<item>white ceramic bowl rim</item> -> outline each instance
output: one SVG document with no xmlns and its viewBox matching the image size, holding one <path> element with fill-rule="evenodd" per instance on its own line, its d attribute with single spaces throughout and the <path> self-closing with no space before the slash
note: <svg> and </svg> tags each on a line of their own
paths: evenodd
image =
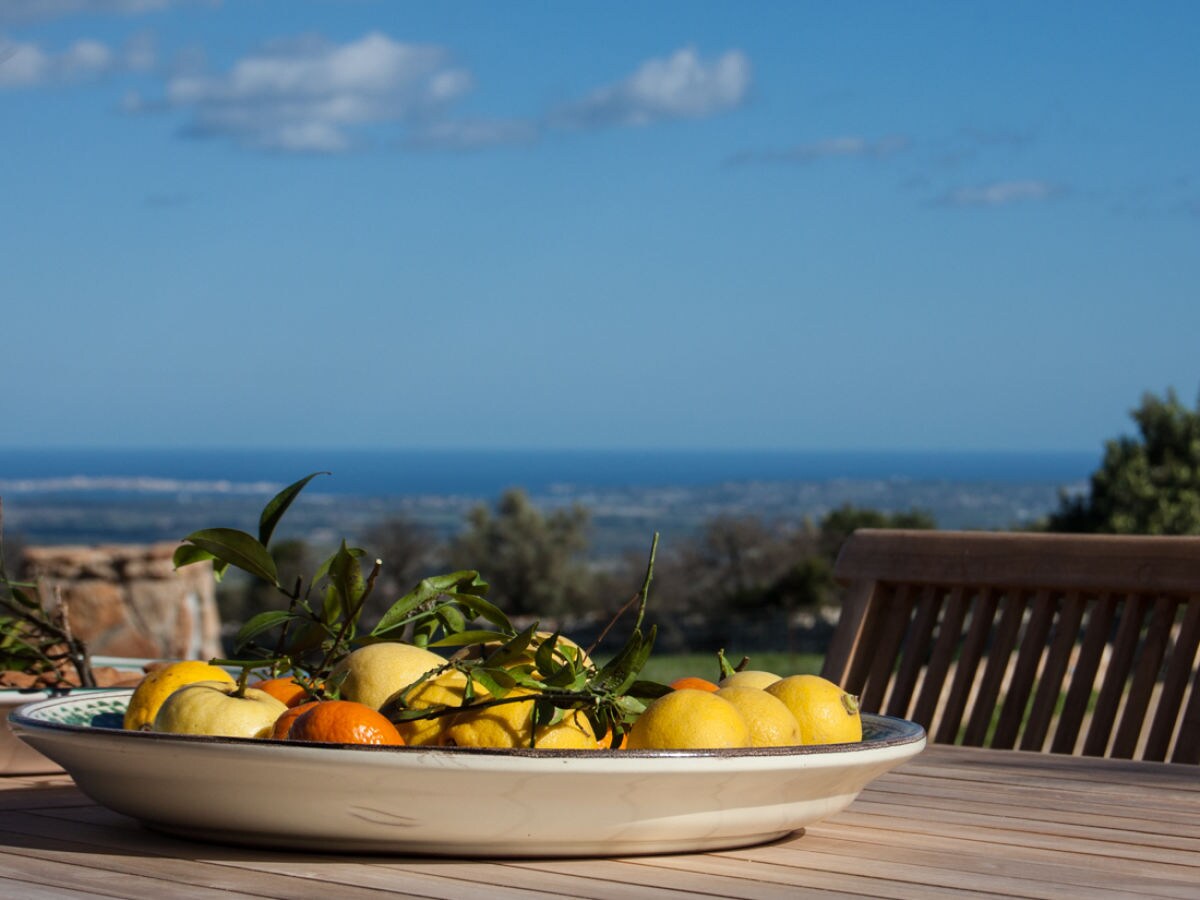
<svg viewBox="0 0 1200 900">
<path fill-rule="evenodd" d="M 863 713 L 864 737 L 862 742 L 803 746 L 693 750 L 589 750 L 517 748 L 511 749 L 408 746 L 380 746 L 334 743 L 291 744 L 292 747 L 333 748 L 363 752 L 391 754 L 442 754 L 523 757 L 540 759 L 589 757 L 638 758 L 732 758 L 818 756 L 823 754 L 869 752 L 923 742 L 926 736 L 924 729 L 917 723 L 889 716 Z M 63 707 L 78 704 L 81 699 L 118 701 L 128 699 L 133 689 L 75 689 L 68 693 L 24 705 L 10 713 L 9 722 L 21 730 L 82 734 L 95 733 L 122 740 L 172 743 L 263 746 L 262 739 L 212 736 L 182 735 L 153 732 L 129 731 L 113 726 L 65 723 L 54 720 L 53 713 Z"/>
</svg>

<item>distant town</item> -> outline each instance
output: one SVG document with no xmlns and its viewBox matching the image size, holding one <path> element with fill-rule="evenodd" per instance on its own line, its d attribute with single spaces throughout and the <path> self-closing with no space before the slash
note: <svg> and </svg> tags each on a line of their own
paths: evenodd
<svg viewBox="0 0 1200 900">
<path fill-rule="evenodd" d="M 718 485 L 616 488 L 555 487 L 530 493 L 530 500 L 544 511 L 579 504 L 590 514 L 591 555 L 601 558 L 643 547 L 651 532 L 661 532 L 665 541 L 693 533 L 716 517 L 753 517 L 786 525 L 818 520 L 829 511 L 847 504 L 891 513 L 918 510 L 928 514 L 942 529 L 1001 529 L 1027 527 L 1057 507 L 1060 491 L 1081 492 L 1086 484 L 1060 485 L 1037 482 L 932 481 L 894 478 L 782 482 L 766 481 L 730 482 Z M 74 491 L 21 493 L 4 498 L 5 532 L 14 540 L 31 545 L 141 543 L 179 539 L 195 529 L 220 524 L 253 530 L 267 493 Z M 387 497 L 309 492 L 292 508 L 285 529 L 288 536 L 302 539 L 316 547 L 334 547 L 343 536 L 354 540 L 379 522 L 401 518 L 448 538 L 461 529 L 469 510 L 496 498 L 466 494 L 436 494 Z"/>
</svg>

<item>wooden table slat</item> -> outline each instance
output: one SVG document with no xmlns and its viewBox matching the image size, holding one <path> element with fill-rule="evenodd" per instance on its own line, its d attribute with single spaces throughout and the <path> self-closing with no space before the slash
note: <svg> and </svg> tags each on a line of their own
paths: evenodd
<svg viewBox="0 0 1200 900">
<path fill-rule="evenodd" d="M 932 745 L 920 756 L 876 781 L 844 812 L 793 837 L 765 846 L 691 855 L 572 860 L 480 860 L 393 856 L 316 855 L 192 842 L 153 832 L 88 800 L 63 776 L 0 779 L 0 897 L 199 897 L 496 898 L 572 897 L 629 900 L 647 896 L 671 898 L 895 898 L 962 897 L 1095 898 L 1200 897 L 1200 770 L 1192 766 Z"/>
</svg>

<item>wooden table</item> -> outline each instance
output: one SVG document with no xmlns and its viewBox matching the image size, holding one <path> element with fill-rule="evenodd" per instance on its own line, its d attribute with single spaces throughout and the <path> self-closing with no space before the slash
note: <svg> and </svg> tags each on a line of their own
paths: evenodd
<svg viewBox="0 0 1200 900">
<path fill-rule="evenodd" d="M 318 856 L 193 843 L 162 836 L 88 801 L 65 776 L 0 778 L 0 897 L 311 897 L 318 898 L 395 897 L 495 898 L 518 897 L 890 897 L 1183 898 L 1200 899 L 1200 768 L 1186 766 L 936 746 L 871 785 L 847 811 L 800 834 L 769 846 L 705 854 L 594 860 L 477 861 L 433 858 Z"/>
</svg>

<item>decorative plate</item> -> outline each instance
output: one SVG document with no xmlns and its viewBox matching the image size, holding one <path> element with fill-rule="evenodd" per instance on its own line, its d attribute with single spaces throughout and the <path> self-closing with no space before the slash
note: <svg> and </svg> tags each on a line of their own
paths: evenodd
<svg viewBox="0 0 1200 900">
<path fill-rule="evenodd" d="M 868 782 L 920 752 L 927 740 L 920 725 L 891 717 L 865 715 L 862 743 L 803 747 L 692 751 L 493 750 L 307 744 L 124 731 L 119 726 L 129 689 L 47 699 L 23 707 L 10 717 L 15 733 L 70 772 L 81 790 L 100 804 L 171 834 L 226 843 L 330 851 L 448 855 L 463 857 L 609 856 L 710 850 L 752 845 L 780 838 L 846 808 Z"/>
</svg>

